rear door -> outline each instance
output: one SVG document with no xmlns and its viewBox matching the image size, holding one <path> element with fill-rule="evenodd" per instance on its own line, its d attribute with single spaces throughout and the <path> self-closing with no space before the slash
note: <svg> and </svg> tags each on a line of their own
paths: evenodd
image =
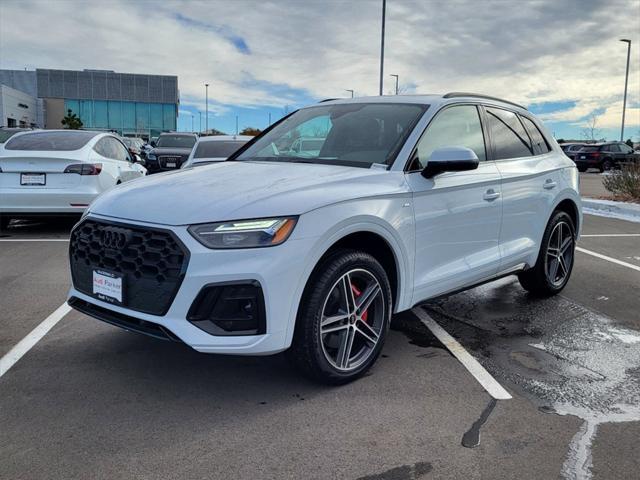
<svg viewBox="0 0 640 480">
<path fill-rule="evenodd" d="M 501 262 L 500 271 L 506 271 L 530 263 L 531 259 L 536 257 L 542 237 L 560 180 L 560 174 L 554 161 L 554 154 L 539 129 L 531 119 L 520 116 L 511 110 L 485 105 L 484 113 L 491 140 L 491 154 L 496 163 L 502 179 L 501 185 L 503 213 L 500 237 Z M 528 134 L 525 124 L 532 133 Z"/>
<path fill-rule="evenodd" d="M 476 283 L 495 274 L 500 263 L 499 240 L 502 206 L 500 195 L 500 176 L 495 163 L 487 158 L 485 138 L 478 107 L 470 104 L 446 106 L 432 120 L 416 146 L 417 156 L 406 175 L 406 179 L 412 190 L 416 232 L 415 281 L 413 302 L 417 303 L 422 300 Z M 478 170 L 442 173 L 430 179 L 424 178 L 420 173 L 426 164 L 431 153 L 439 147 L 461 146 L 473 149 L 480 161 Z"/>
</svg>

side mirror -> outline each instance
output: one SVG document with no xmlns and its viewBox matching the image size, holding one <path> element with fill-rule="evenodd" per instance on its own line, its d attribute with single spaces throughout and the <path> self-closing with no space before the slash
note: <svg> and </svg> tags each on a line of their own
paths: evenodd
<svg viewBox="0 0 640 480">
<path fill-rule="evenodd" d="M 426 167 L 421 171 L 422 176 L 429 179 L 441 173 L 451 171 L 466 171 L 478 169 L 479 164 L 479 159 L 473 150 L 463 147 L 444 147 L 434 150 L 429 158 Z"/>
</svg>

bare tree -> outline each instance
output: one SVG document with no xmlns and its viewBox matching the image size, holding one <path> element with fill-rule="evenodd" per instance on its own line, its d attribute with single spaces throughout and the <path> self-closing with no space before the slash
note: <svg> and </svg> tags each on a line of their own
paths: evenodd
<svg viewBox="0 0 640 480">
<path fill-rule="evenodd" d="M 601 134 L 601 129 L 597 128 L 598 120 L 598 116 L 595 114 L 591 114 L 588 118 L 584 126 L 581 131 L 581 137 L 588 141 L 596 141 L 600 138 Z"/>
</svg>

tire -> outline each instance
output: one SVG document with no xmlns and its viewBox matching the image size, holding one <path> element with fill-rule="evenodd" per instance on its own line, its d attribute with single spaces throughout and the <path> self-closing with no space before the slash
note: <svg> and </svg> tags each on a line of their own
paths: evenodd
<svg viewBox="0 0 640 480">
<path fill-rule="evenodd" d="M 605 159 L 601 165 L 600 170 L 602 172 L 606 171 L 610 171 L 613 167 L 613 163 L 608 159 Z"/>
<path fill-rule="evenodd" d="M 586 172 L 588 168 L 586 167 L 578 167 L 578 171 L 583 173 Z"/>
<path fill-rule="evenodd" d="M 518 277 L 520 283 L 523 288 L 533 294 L 540 296 L 551 296 L 560 292 L 566 285 L 570 279 L 575 257 L 575 227 L 573 221 L 569 215 L 562 211 L 555 211 L 545 230 L 536 264 L 530 269 L 520 273 Z M 560 234 L 561 241 L 557 240 Z"/>
<path fill-rule="evenodd" d="M 307 284 L 299 308 L 292 345 L 287 353 L 294 366 L 311 379 L 328 384 L 344 384 L 359 378 L 373 365 L 380 353 L 389 328 L 392 306 L 391 288 L 385 270 L 373 256 L 363 252 L 352 250 L 337 250 L 318 265 Z M 365 308 L 357 309 L 358 303 Z M 352 288 L 345 290 L 348 283 Z"/>
</svg>

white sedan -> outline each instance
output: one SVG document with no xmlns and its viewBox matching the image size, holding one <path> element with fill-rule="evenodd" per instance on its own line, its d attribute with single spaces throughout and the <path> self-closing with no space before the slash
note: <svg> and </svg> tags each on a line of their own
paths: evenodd
<svg viewBox="0 0 640 480">
<path fill-rule="evenodd" d="M 200 137 L 197 142 L 187 160 L 180 168 L 186 168 L 204 165 L 225 160 L 248 142 L 255 137 L 249 136 L 236 135 L 232 136 L 222 135 L 212 136 Z"/>
<path fill-rule="evenodd" d="M 18 134 L 8 140 L 0 154 L 0 227 L 5 228 L 11 219 L 46 214 L 81 214 L 98 195 L 120 183 L 146 175 L 146 169 L 140 163 L 136 163 L 120 140 L 112 134 L 78 130 L 42 130 Z"/>
</svg>

